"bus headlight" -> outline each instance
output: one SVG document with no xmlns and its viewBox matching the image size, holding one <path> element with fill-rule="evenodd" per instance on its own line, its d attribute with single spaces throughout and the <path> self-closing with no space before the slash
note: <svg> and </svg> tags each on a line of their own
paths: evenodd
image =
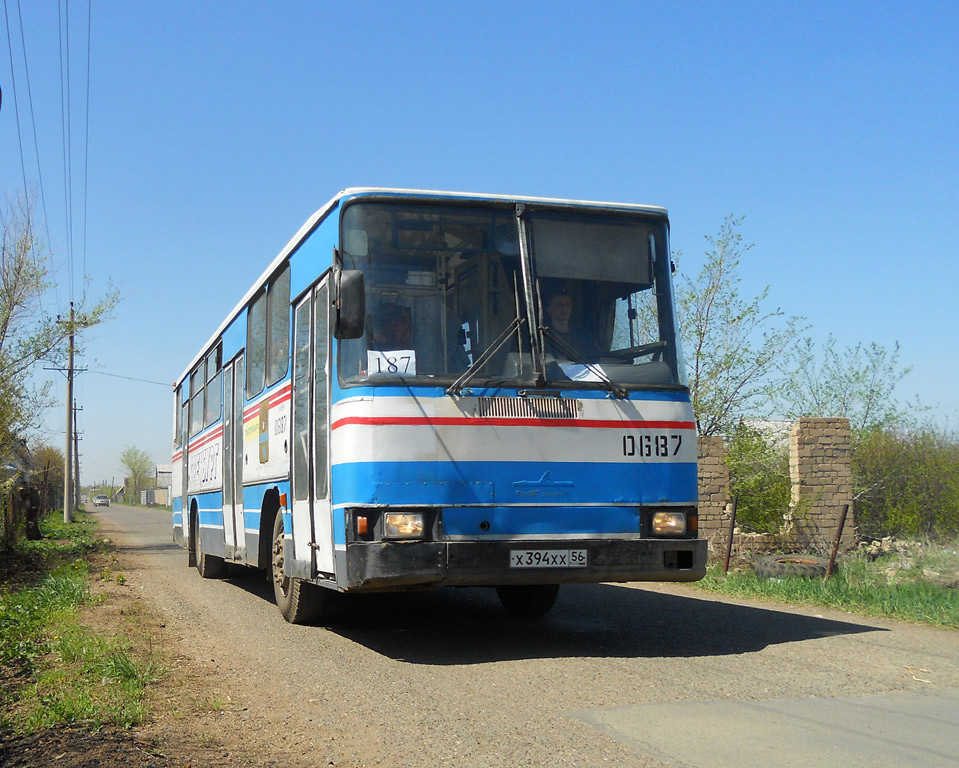
<svg viewBox="0 0 959 768">
<path fill-rule="evenodd" d="M 655 513 L 652 518 L 651 531 L 654 535 L 669 536 L 679 536 L 685 534 L 686 530 L 686 516 L 685 512 L 670 511 L 660 511 Z"/>
<path fill-rule="evenodd" d="M 425 521 L 423 513 L 397 512 L 386 512 L 384 521 L 383 538 L 388 539 L 423 539 L 425 534 Z"/>
</svg>

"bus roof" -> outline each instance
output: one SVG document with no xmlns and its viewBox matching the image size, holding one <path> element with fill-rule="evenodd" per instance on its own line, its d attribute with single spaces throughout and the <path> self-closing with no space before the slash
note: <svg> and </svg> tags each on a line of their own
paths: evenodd
<svg viewBox="0 0 959 768">
<path fill-rule="evenodd" d="M 627 203 L 609 202 L 555 198 L 503 195 L 395 188 L 358 187 L 344 189 L 335 197 L 337 201 L 351 196 L 382 195 L 423 199 L 477 201 L 505 203 L 536 203 L 560 206 L 591 207 L 596 209 L 645 213 L 658 216 L 667 216 L 667 209 L 662 207 Z"/>
<path fill-rule="evenodd" d="M 436 201 L 446 200 L 524 204 L 543 204 L 561 207 L 593 208 L 597 210 L 642 213 L 668 219 L 667 209 L 663 207 L 637 204 L 551 198 L 395 188 L 353 187 L 342 190 L 312 215 L 308 219 L 278 254 L 231 311 L 177 379 L 174 386 L 181 385 L 197 363 L 203 358 L 225 330 L 285 259 L 300 245 L 302 241 L 324 218 L 344 200 L 355 197 L 390 197 Z"/>
</svg>

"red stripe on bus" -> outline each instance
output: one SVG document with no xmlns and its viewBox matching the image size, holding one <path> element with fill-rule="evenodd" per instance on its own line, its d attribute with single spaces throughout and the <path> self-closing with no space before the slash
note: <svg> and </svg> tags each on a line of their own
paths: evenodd
<svg viewBox="0 0 959 768">
<path fill-rule="evenodd" d="M 535 427 L 572 427 L 622 429 L 659 429 L 690 430 L 695 429 L 695 423 L 690 421 L 659 421 L 637 420 L 624 421 L 569 419 L 564 419 L 449 417 L 432 418 L 426 417 L 355 417 L 343 417 L 332 424 L 332 429 L 353 425 L 376 426 L 472 426 Z"/>
<path fill-rule="evenodd" d="M 223 432 L 222 427 L 219 427 L 201 439 L 189 445 L 189 451 L 193 452 L 222 437 Z"/>
<path fill-rule="evenodd" d="M 271 408 L 292 399 L 292 384 L 287 384 L 286 386 L 268 396 L 269 406 Z M 244 423 L 258 416 L 262 400 L 256 404 L 247 408 L 244 412 L 243 417 Z"/>
</svg>

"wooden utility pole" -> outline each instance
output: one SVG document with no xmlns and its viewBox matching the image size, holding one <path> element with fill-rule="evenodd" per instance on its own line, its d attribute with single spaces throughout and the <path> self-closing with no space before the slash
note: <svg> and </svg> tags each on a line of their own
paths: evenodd
<svg viewBox="0 0 959 768">
<path fill-rule="evenodd" d="M 73 415 L 74 333 L 74 309 L 73 302 L 71 302 L 68 328 L 69 332 L 67 379 L 66 412 L 66 435 L 65 446 L 64 469 L 63 510 L 65 524 L 71 522 L 72 517 L 74 490 L 72 481 Z"/>
</svg>

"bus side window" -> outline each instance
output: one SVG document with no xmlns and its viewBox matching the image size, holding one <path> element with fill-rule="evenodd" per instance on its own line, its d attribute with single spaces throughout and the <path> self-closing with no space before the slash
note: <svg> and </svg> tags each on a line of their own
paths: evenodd
<svg viewBox="0 0 959 768">
<path fill-rule="evenodd" d="M 288 262 L 271 281 L 268 290 L 268 316 L 267 385 L 273 385 L 285 376 L 289 368 L 291 311 L 290 306 L 290 270 Z"/>
<path fill-rule="evenodd" d="M 267 319 L 266 306 L 266 292 L 262 290 L 249 307 L 247 315 L 247 372 L 246 381 L 247 399 L 254 397 L 262 391 L 265 383 L 266 351 L 266 323 Z"/>
</svg>

